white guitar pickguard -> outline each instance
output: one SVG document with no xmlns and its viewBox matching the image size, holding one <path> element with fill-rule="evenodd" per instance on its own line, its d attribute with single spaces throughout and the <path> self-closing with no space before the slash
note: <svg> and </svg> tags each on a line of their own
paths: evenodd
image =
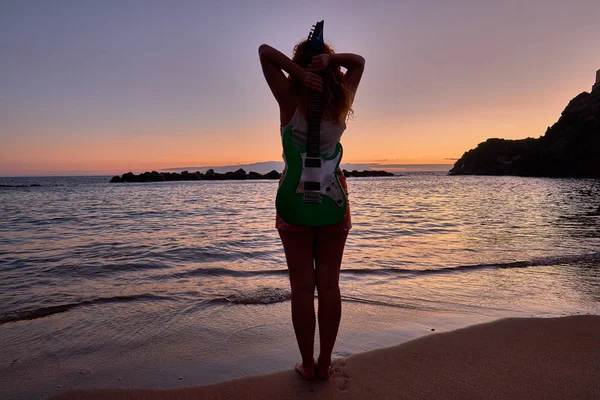
<svg viewBox="0 0 600 400">
<path fill-rule="evenodd" d="M 305 165 L 306 153 L 301 153 L 302 161 L 302 171 L 299 183 L 297 187 L 297 193 L 304 193 L 304 181 L 320 182 L 321 186 L 320 190 L 321 195 L 330 197 L 339 207 L 344 206 L 344 195 L 341 188 L 337 183 L 336 177 L 338 164 L 342 156 L 340 151 L 335 158 L 328 160 L 321 159 L 321 167 L 317 168 L 307 167 Z"/>
</svg>

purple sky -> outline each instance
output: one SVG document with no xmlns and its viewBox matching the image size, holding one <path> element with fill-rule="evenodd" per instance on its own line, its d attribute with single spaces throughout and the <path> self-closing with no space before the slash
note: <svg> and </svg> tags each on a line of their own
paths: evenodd
<svg viewBox="0 0 600 400">
<path fill-rule="evenodd" d="M 266 42 L 290 55 L 294 43 L 304 38 L 315 21 L 325 19 L 325 37 L 337 51 L 361 53 L 368 61 L 355 106 L 356 115 L 343 138 L 346 162 L 442 163 L 447 158 L 454 158 L 489 137 L 519 138 L 542 135 L 571 98 L 592 86 L 596 69 L 600 68 L 600 1 L 453 1 L 374 2 L 126 1 L 4 1 L 0 2 L 0 175 L 67 173 L 111 173 L 192 165 L 213 165 L 280 160 L 277 106 L 262 78 L 256 48 Z"/>
</svg>

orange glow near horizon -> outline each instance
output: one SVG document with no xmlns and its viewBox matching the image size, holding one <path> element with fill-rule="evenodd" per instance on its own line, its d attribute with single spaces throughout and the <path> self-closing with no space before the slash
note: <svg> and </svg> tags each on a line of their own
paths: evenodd
<svg viewBox="0 0 600 400">
<path fill-rule="evenodd" d="M 163 135 L 159 132 L 138 132 L 134 135 L 123 134 L 116 146 L 114 140 L 104 140 L 111 132 L 87 132 L 86 140 L 58 140 L 51 135 L 46 135 L 36 143 L 31 144 L 16 137 L 0 150 L 2 175 L 50 174 L 76 173 L 89 174 L 119 174 L 129 171 L 139 172 L 191 166 L 223 166 L 268 161 L 281 161 L 281 151 L 276 121 L 238 131 L 195 135 L 191 129 L 179 134 Z M 401 118 L 366 117 L 356 106 L 356 118 L 348 123 L 348 128 L 342 139 L 344 147 L 343 163 L 451 164 L 465 152 L 489 137 L 513 139 L 542 136 L 547 127 L 555 122 L 566 102 L 544 100 L 548 97 L 526 99 L 522 98 L 518 103 L 479 109 L 465 108 L 464 115 L 458 111 L 439 110 L 433 119 L 428 115 L 418 115 Z M 538 109 L 531 109 L 532 104 L 540 105 Z M 568 99 L 571 94 L 564 94 Z"/>
<path fill-rule="evenodd" d="M 165 13 L 151 7 L 136 10 L 140 16 L 133 22 L 118 6 L 38 5 L 36 21 L 31 9 L 18 3 L 0 6 L 0 24 L 9 40 L 0 43 L 0 52 L 14 55 L 3 65 L 0 80 L 0 176 L 66 174 L 116 174 L 183 167 L 233 165 L 282 160 L 277 105 L 262 76 L 257 51 L 259 45 L 267 42 L 288 55 L 316 19 L 326 19 L 326 39 L 338 52 L 355 52 L 366 57 L 366 68 L 354 105 L 356 115 L 342 138 L 345 163 L 451 164 L 466 151 L 491 137 L 514 139 L 541 136 L 558 118 L 570 99 L 592 87 L 598 65 L 596 36 L 600 3 L 571 4 L 555 1 L 552 7 L 506 2 L 460 0 L 450 5 L 378 3 L 368 9 L 351 5 L 343 9 L 330 5 L 281 5 L 281 16 L 263 4 L 230 6 L 189 4 Z M 112 26 L 108 31 L 100 15 L 111 15 Z M 545 21 L 563 20 L 560 31 Z M 212 40 L 214 30 L 220 31 L 219 37 Z M 161 21 L 161 30 L 153 22 Z"/>
</svg>

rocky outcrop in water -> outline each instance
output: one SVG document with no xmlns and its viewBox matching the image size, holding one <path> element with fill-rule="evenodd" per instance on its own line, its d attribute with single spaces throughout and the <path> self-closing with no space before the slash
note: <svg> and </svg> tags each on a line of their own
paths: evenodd
<svg viewBox="0 0 600 400">
<path fill-rule="evenodd" d="M 180 173 L 172 172 L 160 172 L 154 171 L 150 172 L 146 172 L 136 175 L 131 172 L 126 173 L 121 176 L 114 176 L 110 181 L 111 183 L 130 182 L 151 182 L 174 181 L 216 180 L 235 180 L 258 179 L 279 179 L 281 174 L 274 170 L 265 174 L 261 174 L 254 172 L 247 173 L 242 168 L 232 172 L 220 173 L 216 173 L 212 168 L 203 173 L 199 171 L 194 172 L 184 171 Z"/>
<path fill-rule="evenodd" d="M 556 123 L 546 131 L 544 135 L 537 139 L 531 138 L 518 140 L 490 139 L 480 144 L 474 149 L 468 151 L 458 160 L 450 171 L 449 175 L 510 175 L 540 177 L 553 177 L 600 178 L 600 86 L 596 85 L 591 93 L 583 92 L 571 100 Z"/>
<path fill-rule="evenodd" d="M 110 181 L 111 183 L 134 182 L 140 183 L 149 182 L 178 181 L 213 180 L 253 180 L 266 179 L 275 180 L 280 178 L 282 174 L 275 170 L 262 174 L 252 171 L 248 173 L 242 169 L 231 172 L 221 173 L 217 173 L 212 168 L 203 173 L 199 171 L 194 172 L 184 171 L 180 173 L 162 172 L 153 171 L 151 172 L 146 172 L 136 175 L 131 172 L 126 173 L 121 176 L 114 176 Z M 394 174 L 384 171 L 350 171 L 343 170 L 344 176 L 349 177 L 393 176 Z"/>
<path fill-rule="evenodd" d="M 386 171 L 376 170 L 369 170 L 359 171 L 355 170 L 351 171 L 348 171 L 344 169 L 343 172 L 344 176 L 349 177 L 381 177 L 394 176 L 394 174 Z"/>
</svg>

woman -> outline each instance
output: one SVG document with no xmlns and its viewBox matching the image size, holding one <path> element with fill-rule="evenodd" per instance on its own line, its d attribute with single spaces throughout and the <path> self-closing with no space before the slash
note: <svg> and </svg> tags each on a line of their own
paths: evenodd
<svg viewBox="0 0 600 400">
<path fill-rule="evenodd" d="M 289 273 L 292 296 L 292 320 L 302 359 L 296 366 L 296 370 L 306 379 L 328 379 L 332 373 L 331 358 L 341 316 L 341 300 L 339 286 L 339 274 L 345 242 L 351 225 L 349 207 L 344 219 L 335 225 L 319 228 L 313 228 L 290 225 L 277 216 L 276 224 L 285 252 Z M 265 78 L 280 108 L 281 132 L 291 125 L 293 141 L 298 145 L 305 143 L 307 135 L 306 120 L 310 91 L 322 92 L 326 103 L 320 130 L 321 154 L 332 154 L 346 126 L 345 121 L 352 112 L 351 105 L 363 72 L 365 61 L 363 57 L 353 54 L 335 54 L 327 44 L 323 54 L 310 58 L 305 40 L 295 46 L 293 60 L 265 43 L 259 47 L 260 60 Z M 320 342 L 320 355 L 315 363 L 313 356 L 315 325 L 314 292 L 316 286 L 318 294 L 318 315 Z M 345 179 L 339 170 L 340 182 L 347 193 Z M 325 77 L 325 87 L 322 78 L 314 73 L 319 73 Z M 340 67 L 346 68 L 346 72 L 342 74 Z M 289 76 L 285 77 L 284 70 Z"/>
</svg>

